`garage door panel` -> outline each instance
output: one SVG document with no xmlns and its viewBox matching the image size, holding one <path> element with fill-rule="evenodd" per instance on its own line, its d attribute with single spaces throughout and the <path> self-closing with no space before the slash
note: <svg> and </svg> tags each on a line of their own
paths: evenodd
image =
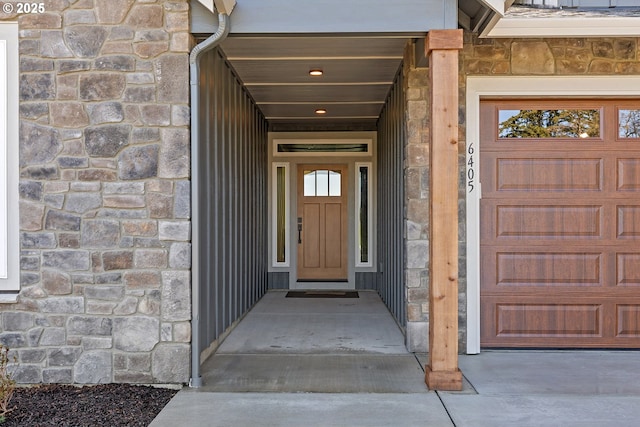
<svg viewBox="0 0 640 427">
<path fill-rule="evenodd" d="M 574 197 L 588 197 L 599 193 L 608 198 L 628 198 L 632 192 L 640 193 L 640 153 L 635 157 L 629 157 L 629 152 L 610 147 L 602 148 L 601 153 L 587 152 L 576 153 L 571 150 L 555 152 L 551 157 L 548 153 L 526 152 L 527 157 L 522 157 L 523 152 L 488 151 L 483 146 L 480 171 L 484 197 L 510 198 L 515 195 L 533 193 L 533 197 L 559 197 L 561 192 Z M 640 150 L 640 143 L 636 144 Z"/>
<path fill-rule="evenodd" d="M 593 156 L 600 153 L 561 151 L 552 156 L 527 152 L 524 158 L 519 151 L 512 152 L 504 150 L 498 151 L 487 151 L 483 146 L 480 172 L 483 185 L 483 195 L 491 197 L 509 197 L 517 193 L 526 193 L 531 192 L 538 194 L 547 192 L 553 197 L 557 197 L 557 193 L 578 191 L 587 192 L 603 192 L 605 183 L 604 175 L 605 163 L 615 161 L 604 156 Z"/>
<path fill-rule="evenodd" d="M 501 158 L 496 160 L 497 179 L 496 192 L 509 191 L 525 191 L 529 192 L 552 191 L 602 191 L 602 159 L 571 159 L 547 158 L 541 159 Z"/>
<path fill-rule="evenodd" d="M 620 239 L 640 239 L 640 206 L 630 206 L 617 206 L 617 237 Z"/>
<path fill-rule="evenodd" d="M 557 245 L 543 245 L 524 248 L 522 246 L 482 245 L 483 258 L 486 262 L 482 268 L 481 294 L 490 296 L 503 295 L 513 297 L 521 295 L 535 295 L 539 293 L 560 293 L 578 295 L 592 295 L 610 292 L 609 288 L 617 285 L 606 281 L 610 271 L 616 268 L 616 252 L 605 247 L 601 251 L 583 245 L 567 248 Z M 635 292 L 629 287 L 620 287 L 620 292 Z"/>
<path fill-rule="evenodd" d="M 506 237 L 545 239 L 553 239 L 602 238 L 601 218 L 602 206 L 587 205 L 583 206 L 536 205 L 536 206 L 496 206 L 497 234 L 498 239 Z"/>
<path fill-rule="evenodd" d="M 625 304 L 616 306 L 617 316 L 617 326 L 616 324 L 617 337 L 636 338 L 640 338 L 640 304 Z"/>
<path fill-rule="evenodd" d="M 618 253 L 616 257 L 616 264 L 617 268 L 616 273 L 616 285 L 622 287 L 636 287 L 640 290 L 640 253 Z"/>
<path fill-rule="evenodd" d="M 519 287 L 528 286 L 563 287 L 576 286 L 583 287 L 602 286 L 602 272 L 603 255 L 598 253 L 562 253 L 556 252 L 542 253 L 502 252 L 496 254 L 497 275 L 496 282 L 496 287 L 513 286 Z"/>
<path fill-rule="evenodd" d="M 552 205 L 540 200 L 540 204 L 535 204 L 531 201 L 513 202 L 507 204 L 500 200 L 485 200 L 481 200 L 481 213 L 482 217 L 481 236 L 484 243 L 521 241 L 564 240 L 590 240 L 603 238 L 604 226 L 603 222 L 604 218 L 603 212 L 607 207 L 603 205 L 584 205 L 576 204 Z"/>
<path fill-rule="evenodd" d="M 601 318 L 602 308 L 600 304 L 549 304 L 541 303 L 519 304 L 506 304 L 496 303 L 496 336 L 543 337 L 562 337 L 581 336 L 598 337 L 602 336 Z"/>
<path fill-rule="evenodd" d="M 640 191 L 640 158 L 617 158 L 617 190 L 623 192 L 636 192 Z"/>
</svg>

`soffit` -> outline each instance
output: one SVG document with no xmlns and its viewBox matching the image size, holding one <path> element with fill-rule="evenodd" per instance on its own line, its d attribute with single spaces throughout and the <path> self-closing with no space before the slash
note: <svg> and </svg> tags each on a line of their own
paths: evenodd
<svg viewBox="0 0 640 427">
<path fill-rule="evenodd" d="M 260 109 L 271 124 L 291 125 L 312 127 L 316 125 L 324 128 L 331 124 L 348 122 L 370 128 L 374 127 L 403 58 L 404 51 L 411 38 L 405 34 L 384 37 L 355 35 L 275 36 L 236 36 L 232 34 L 222 43 L 221 47 L 229 62 Z M 318 78 L 308 74 L 311 69 L 321 69 L 324 74 Z M 316 114 L 315 109 L 324 109 L 328 112 L 322 115 Z"/>
<path fill-rule="evenodd" d="M 640 6 L 630 7 L 586 8 L 544 8 L 521 6 L 511 6 L 504 17 L 492 27 L 483 32 L 482 37 L 507 37 L 511 38 L 520 37 L 635 37 L 640 36 Z"/>
</svg>

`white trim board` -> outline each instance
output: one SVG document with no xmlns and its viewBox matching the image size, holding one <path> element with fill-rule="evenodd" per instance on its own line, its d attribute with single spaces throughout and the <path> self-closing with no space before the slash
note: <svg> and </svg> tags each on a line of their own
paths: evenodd
<svg viewBox="0 0 640 427">
<path fill-rule="evenodd" d="M 480 0 L 481 3 L 490 8 L 494 11 L 501 16 L 503 16 L 505 12 L 506 9 L 505 0 Z"/>
<path fill-rule="evenodd" d="M 7 220 L 8 207 L 7 200 L 8 178 L 7 169 L 8 163 L 7 152 L 8 154 L 7 145 L 8 134 L 7 127 L 7 80 L 7 44 L 6 40 L 0 40 L 0 279 L 8 279 L 8 262 L 7 258 L 8 252 L 8 237 L 7 233 L 8 229 Z"/>
<path fill-rule="evenodd" d="M 0 291 L 7 292 L 0 296 L 1 302 L 15 302 L 17 298 L 17 293 L 20 289 L 20 251 L 19 194 L 18 190 L 19 182 L 19 122 L 18 113 L 19 95 L 18 91 L 19 85 L 18 25 L 16 22 L 0 23 L 0 40 L 6 40 L 6 47 L 4 60 L 0 62 L 2 68 L 1 77 L 5 82 L 3 101 L 5 102 L 3 118 L 5 122 L 2 130 L 5 136 L 0 153 L 0 162 L 3 162 L 2 168 L 3 177 L 0 181 L 4 180 L 0 205 L 6 226 L 0 243 L 3 247 L 0 254 L 6 261 L 6 266 L 0 278 Z"/>
<path fill-rule="evenodd" d="M 231 14 L 236 5 L 236 0 L 196 0 L 210 11 L 215 13 L 216 9 L 222 13 Z"/>
<path fill-rule="evenodd" d="M 474 143 L 475 153 L 480 152 L 480 99 L 487 97 L 564 97 L 568 98 L 591 97 L 640 97 L 640 76 L 563 76 L 535 77 L 520 76 L 514 77 L 498 76 L 494 77 L 480 76 L 468 76 L 466 84 L 466 147 Z M 480 182 L 471 193 L 467 185 L 466 196 L 467 214 L 466 219 L 467 239 L 467 354 L 476 354 L 480 352 L 480 221 L 479 208 L 481 196 Z M 473 174 L 477 182 L 480 176 L 478 158 L 476 153 Z M 467 164 L 471 155 L 467 152 Z"/>
<path fill-rule="evenodd" d="M 498 20 L 488 31 L 482 33 L 481 37 L 506 38 L 535 37 L 535 38 L 546 37 L 635 37 L 640 36 L 640 18 L 634 17 L 595 17 L 583 18 L 575 17 L 571 18 L 567 17 L 544 18 L 526 17 L 511 18 L 507 17 Z"/>
</svg>

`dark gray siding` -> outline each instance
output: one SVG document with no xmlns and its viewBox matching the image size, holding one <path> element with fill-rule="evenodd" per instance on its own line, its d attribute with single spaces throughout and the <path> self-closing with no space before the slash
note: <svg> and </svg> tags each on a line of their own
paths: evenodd
<svg viewBox="0 0 640 427">
<path fill-rule="evenodd" d="M 266 251 L 267 228 L 266 219 L 267 204 L 266 181 L 267 123 L 217 49 L 203 55 L 201 62 L 199 120 L 201 140 L 195 142 L 200 145 L 199 174 L 199 205 L 201 250 L 198 262 L 200 277 L 200 352 L 206 348 L 247 311 L 265 294 L 267 288 Z"/>
<path fill-rule="evenodd" d="M 355 288 L 358 290 L 378 290 L 377 275 L 379 274 L 376 272 L 355 272 Z"/>
<path fill-rule="evenodd" d="M 268 289 L 289 289 L 289 272 L 268 272 Z"/>
<path fill-rule="evenodd" d="M 404 280 L 404 242 L 403 238 L 404 210 L 404 180 L 403 176 L 404 164 L 404 151 L 406 134 L 405 125 L 405 105 L 402 67 L 401 67 L 378 122 L 378 149 L 377 156 L 378 162 L 377 227 L 378 240 L 377 247 L 378 271 L 377 289 L 385 303 L 400 325 L 406 326 L 406 302 Z"/>
</svg>

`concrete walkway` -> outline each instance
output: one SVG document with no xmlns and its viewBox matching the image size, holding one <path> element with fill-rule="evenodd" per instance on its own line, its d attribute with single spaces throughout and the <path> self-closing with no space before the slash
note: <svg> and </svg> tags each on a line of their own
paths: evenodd
<svg viewBox="0 0 640 427">
<path fill-rule="evenodd" d="M 455 426 L 483 427 L 570 426 L 619 427 L 640 425 L 640 351 L 487 351 L 475 356 L 460 356 L 460 366 L 466 379 L 463 392 L 436 392 L 427 390 L 422 378 L 426 355 L 409 354 L 404 348 L 400 331 L 377 295 L 362 291 L 359 299 L 285 299 L 283 292 L 272 292 L 260 301 L 223 343 L 218 352 L 203 364 L 203 387 L 197 390 L 185 388 L 178 393 L 152 423 L 150 427 L 169 426 L 350 426 Z"/>
</svg>

